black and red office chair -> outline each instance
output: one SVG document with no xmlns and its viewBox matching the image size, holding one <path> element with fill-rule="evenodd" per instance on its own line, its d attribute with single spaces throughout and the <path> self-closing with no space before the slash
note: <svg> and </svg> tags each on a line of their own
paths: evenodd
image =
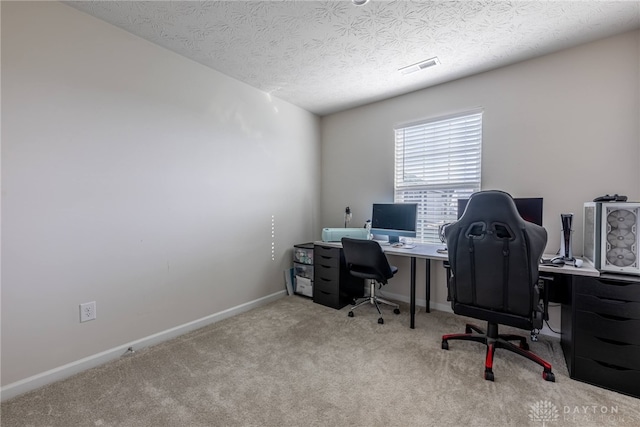
<svg viewBox="0 0 640 427">
<path fill-rule="evenodd" d="M 398 271 L 397 267 L 390 265 L 381 247 L 376 241 L 370 240 L 346 238 L 341 239 L 346 264 L 349 273 L 355 277 L 366 279 L 370 281 L 370 291 L 369 296 L 358 302 L 350 309 L 348 316 L 353 317 L 353 310 L 365 304 L 370 303 L 375 306 L 379 314 L 378 323 L 383 324 L 384 322 L 380 308 L 379 303 L 386 304 L 394 307 L 394 314 L 400 314 L 399 305 L 381 298 L 376 295 L 375 290 L 376 282 L 380 288 L 387 284 L 388 280 Z"/>
<path fill-rule="evenodd" d="M 521 219 L 512 198 L 508 193 L 493 190 L 478 192 L 472 195 L 462 216 L 458 221 L 447 226 L 445 230 L 451 273 L 449 279 L 449 292 L 454 313 L 488 322 L 486 332 L 474 325 L 467 323 L 464 334 L 442 335 L 442 348 L 448 350 L 450 340 L 468 340 L 482 343 L 487 346 L 486 353 L 484 379 L 494 381 L 493 364 L 495 349 L 501 348 L 523 356 L 543 367 L 542 377 L 548 381 L 555 381 L 551 365 L 530 351 L 526 337 L 517 335 L 502 335 L 497 332 L 499 324 L 532 331 L 532 337 L 537 337 L 537 331 L 542 328 L 547 306 L 538 286 L 538 265 L 547 241 L 546 229 Z M 510 341 L 518 341 L 518 346 Z"/>
</svg>

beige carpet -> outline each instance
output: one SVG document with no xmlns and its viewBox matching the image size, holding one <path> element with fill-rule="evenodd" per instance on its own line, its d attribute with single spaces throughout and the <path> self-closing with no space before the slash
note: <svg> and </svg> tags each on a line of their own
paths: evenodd
<svg viewBox="0 0 640 427">
<path fill-rule="evenodd" d="M 338 311 L 318 305 L 302 297 L 292 296 L 150 348 L 138 350 L 135 354 L 19 397 L 2 404 L 2 426 L 358 426 L 640 426 L 640 400 L 569 379 L 558 341 L 544 337 L 530 347 L 553 365 L 557 383 L 548 383 L 541 378 L 541 367 L 499 348 L 494 365 L 495 383 L 483 380 L 484 348 L 479 344 L 468 342 L 451 342 L 449 352 L 440 348 L 442 333 L 463 332 L 465 319 L 444 312 L 417 313 L 415 330 L 409 329 L 408 307 L 402 306 L 403 314 L 395 316 L 387 308 L 384 325 L 376 324 L 377 315 L 371 306 L 357 310 L 354 318 L 347 318 L 347 308 Z"/>
</svg>

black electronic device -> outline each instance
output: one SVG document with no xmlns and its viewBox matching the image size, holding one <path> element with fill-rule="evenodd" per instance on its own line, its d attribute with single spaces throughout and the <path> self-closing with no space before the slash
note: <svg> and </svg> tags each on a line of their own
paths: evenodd
<svg viewBox="0 0 640 427">
<path fill-rule="evenodd" d="M 399 237 L 416 237 L 417 209 L 417 203 L 377 203 L 373 205 L 371 225 L 371 232 L 375 235 L 387 235 L 390 243 L 395 243 L 399 242 Z"/>
<path fill-rule="evenodd" d="M 627 196 L 615 194 L 614 195 L 610 195 L 606 194 L 607 195 L 597 197 L 592 201 L 595 202 L 626 202 L 628 198 L 627 197 Z"/>
<path fill-rule="evenodd" d="M 543 198 L 514 198 L 515 205 L 521 217 L 526 221 L 542 226 L 543 208 Z M 460 219 L 465 209 L 469 199 L 458 199 L 457 217 Z"/>
<path fill-rule="evenodd" d="M 540 260 L 540 264 L 545 266 L 560 267 L 564 266 L 565 264 L 565 260 L 560 256 L 549 259 L 542 259 Z"/>
<path fill-rule="evenodd" d="M 555 267 L 560 268 L 564 266 L 564 261 L 562 264 L 547 262 L 542 262 L 541 264 L 542 266 Z"/>
</svg>

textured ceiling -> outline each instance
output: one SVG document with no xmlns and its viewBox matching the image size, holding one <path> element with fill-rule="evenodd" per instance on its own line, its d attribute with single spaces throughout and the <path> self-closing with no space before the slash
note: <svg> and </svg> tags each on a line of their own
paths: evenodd
<svg viewBox="0 0 640 427">
<path fill-rule="evenodd" d="M 640 1 L 389 1 L 373 0 L 358 8 L 349 1 L 264 1 L 74 1 L 65 3 L 168 49 L 317 114 L 323 115 L 463 77 L 640 27 Z M 407 75 L 400 74 L 397 69 L 435 56 L 439 57 L 440 65 Z"/>
</svg>

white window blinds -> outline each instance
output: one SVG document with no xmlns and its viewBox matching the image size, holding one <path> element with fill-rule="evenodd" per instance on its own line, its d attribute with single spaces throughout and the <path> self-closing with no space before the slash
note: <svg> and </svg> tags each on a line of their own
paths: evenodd
<svg viewBox="0 0 640 427">
<path fill-rule="evenodd" d="M 394 198 L 396 203 L 418 203 L 417 239 L 426 243 L 439 243 L 438 229 L 440 225 L 455 221 L 457 217 L 457 199 L 469 197 L 472 193 L 480 190 L 481 178 L 482 111 L 475 111 L 457 115 L 436 119 L 395 129 L 395 191 Z"/>
</svg>

